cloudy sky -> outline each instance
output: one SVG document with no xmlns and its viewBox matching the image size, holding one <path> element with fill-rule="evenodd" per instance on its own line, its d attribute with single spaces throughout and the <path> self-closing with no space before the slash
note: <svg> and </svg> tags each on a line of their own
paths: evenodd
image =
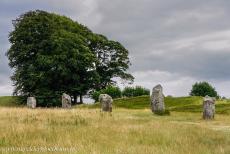
<svg viewBox="0 0 230 154">
<path fill-rule="evenodd" d="M 87 26 L 96 33 L 101 33 L 111 39 L 121 42 L 129 51 L 132 64 L 130 71 L 135 77 L 135 85 L 141 85 L 151 89 L 155 85 L 159 83 L 163 85 L 165 95 L 181 96 L 188 95 L 193 83 L 199 81 L 208 81 L 214 86 L 221 96 L 225 96 L 230 97 L 230 72 L 229 68 L 230 64 L 230 0 L 193 0 L 189 1 L 181 0 L 120 0 L 113 1 L 109 0 L 0 0 L 0 7 L 0 95 L 11 95 L 13 87 L 9 77 L 13 72 L 8 66 L 8 62 L 5 53 L 10 46 L 8 39 L 8 34 L 12 29 L 11 21 L 21 14 L 29 10 L 41 9 L 67 16 Z"/>
</svg>

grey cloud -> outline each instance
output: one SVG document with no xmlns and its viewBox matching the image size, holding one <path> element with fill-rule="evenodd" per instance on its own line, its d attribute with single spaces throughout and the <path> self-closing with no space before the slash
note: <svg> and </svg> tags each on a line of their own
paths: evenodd
<svg viewBox="0 0 230 154">
<path fill-rule="evenodd" d="M 149 56 L 149 55 L 133 59 L 132 60 L 133 64 L 135 64 L 135 66 L 133 66 L 132 71 L 139 71 L 158 70 L 167 71 L 173 73 L 177 72 L 178 73 L 183 76 L 189 75 L 189 76 L 197 78 L 211 79 L 224 80 L 228 80 L 230 76 L 229 70 L 228 72 L 227 69 L 229 65 L 230 67 L 230 60 L 229 62 L 230 53 L 226 53 L 222 54 L 220 53 L 216 54 L 210 53 L 208 54 L 197 51 L 197 53 L 190 53 L 185 51 L 185 52 L 178 55 L 169 55 Z"/>
<path fill-rule="evenodd" d="M 210 25 L 206 25 L 204 24 L 211 20 L 205 21 L 200 21 L 195 19 L 198 17 L 203 15 L 201 14 L 209 14 L 210 12 L 215 15 L 219 9 L 222 12 L 224 5 L 222 6 L 221 2 L 216 4 L 216 1 L 209 1 L 209 5 L 207 5 L 207 1 L 184 1 L 180 0 L 168 1 L 154 1 L 146 0 L 142 1 L 134 0 L 128 0 L 124 5 L 124 1 L 120 0 L 112 3 L 104 0 L 105 1 L 101 0 L 101 5 L 99 5 L 99 10 L 103 15 L 103 19 L 101 23 L 101 26 L 96 29 L 100 32 L 105 33 L 122 41 L 126 42 L 133 39 L 138 43 L 141 39 L 147 40 L 156 38 L 156 40 L 161 41 L 164 39 L 169 40 L 167 39 L 178 37 L 185 36 L 189 34 L 200 33 L 200 31 L 207 32 L 207 30 L 215 28 Z M 169 25 L 168 22 L 171 20 L 175 21 L 173 25 Z M 222 22 L 218 23 L 219 25 L 224 24 L 223 20 Z M 192 14 L 197 12 L 196 16 Z M 207 9 L 203 10 L 203 8 L 211 8 Z"/>
<path fill-rule="evenodd" d="M 190 76 L 199 79 L 206 79 L 227 80 L 230 75 L 226 68 L 230 65 L 228 58 L 230 55 L 229 48 L 217 48 L 216 50 L 220 52 L 209 52 L 215 47 L 209 46 L 218 40 L 211 41 L 213 36 L 207 36 L 211 33 L 217 33 L 221 31 L 228 30 L 230 22 L 226 20 L 230 14 L 228 5 L 230 2 L 222 0 L 223 1 L 197 1 L 184 1 L 180 0 L 168 1 L 157 1 L 143 0 L 145 1 L 130 0 L 125 2 L 120 0 L 113 3 L 101 0 L 100 3 L 105 5 L 99 5 L 99 10 L 103 16 L 100 27 L 95 27 L 97 31 L 107 34 L 111 38 L 119 40 L 126 45 L 130 52 L 133 65 L 132 64 L 131 71 L 134 72 L 139 71 L 160 70 L 172 73 L 177 73 L 183 76 Z M 206 35 L 206 40 L 204 40 L 198 38 Z M 186 42 L 180 41 L 181 40 L 189 40 Z M 190 45 L 185 43 L 193 43 Z M 207 48 L 203 48 L 205 44 Z M 221 38 L 225 36 L 220 36 Z M 179 41 L 178 43 L 174 42 Z"/>
<path fill-rule="evenodd" d="M 1 65 L 0 75 L 8 77 L 11 71 L 7 65 L 7 60 L 3 53 L 8 49 L 8 42 L 6 36 L 12 28 L 11 21 L 20 14 L 28 10 L 41 9 L 65 15 L 86 25 L 95 32 L 103 34 L 114 40 L 121 42 L 130 52 L 132 65 L 130 70 L 136 78 L 135 84 L 140 84 L 150 88 L 153 84 L 161 82 L 165 85 L 167 94 L 180 95 L 187 95 L 192 83 L 196 81 L 206 80 L 216 85 L 223 95 L 228 93 L 223 90 L 228 90 L 225 85 L 230 83 L 228 67 L 230 64 L 230 40 L 230 21 L 228 20 L 230 13 L 230 1 L 224 0 L 206 0 L 202 1 L 198 0 L 187 1 L 181 0 L 119 0 L 114 1 L 100 0 L 42 0 L 38 1 L 23 0 L 19 1 L 13 0 L 4 0 L 0 2 L 0 16 L 2 20 L 0 23 L 1 27 L 0 32 L 1 32 L 0 45 L 3 46 L 0 51 L 0 67 Z"/>
</svg>

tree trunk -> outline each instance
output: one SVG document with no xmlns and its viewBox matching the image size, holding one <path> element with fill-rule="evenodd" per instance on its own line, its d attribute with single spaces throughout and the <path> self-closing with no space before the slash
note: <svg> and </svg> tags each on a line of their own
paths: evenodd
<svg viewBox="0 0 230 154">
<path fill-rule="evenodd" d="M 75 93 L 74 98 L 74 102 L 73 103 L 74 105 L 77 104 L 77 95 Z"/>
<path fill-rule="evenodd" d="M 83 104 L 83 97 L 81 93 L 80 96 L 80 104 Z"/>
</svg>

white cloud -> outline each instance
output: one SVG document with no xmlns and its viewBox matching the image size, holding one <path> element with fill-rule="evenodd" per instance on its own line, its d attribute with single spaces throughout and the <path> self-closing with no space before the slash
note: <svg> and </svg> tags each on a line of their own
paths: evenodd
<svg viewBox="0 0 230 154">
<path fill-rule="evenodd" d="M 133 74 L 135 77 L 135 82 L 132 86 L 140 85 L 152 90 L 152 88 L 158 84 L 161 84 L 163 87 L 164 93 L 167 97 L 167 95 L 176 96 L 187 96 L 191 90 L 192 89 L 192 85 L 196 82 L 206 81 L 210 83 L 216 90 L 220 96 L 230 97 L 229 93 L 229 89 L 230 81 L 206 80 L 208 79 L 198 79 L 187 76 L 182 76 L 176 73 L 172 73 L 164 71 L 160 71 L 158 70 L 156 71 L 152 71 L 134 72 Z"/>
<path fill-rule="evenodd" d="M 10 84 L 5 84 L 7 85 L 0 85 L 0 96 L 7 96 L 12 94 L 13 92 L 13 86 L 10 86 Z"/>
<path fill-rule="evenodd" d="M 204 7 L 192 9 L 189 9 L 181 10 L 173 12 L 165 22 L 166 26 L 176 26 L 179 24 L 183 23 L 187 23 L 196 22 L 196 23 L 201 22 L 203 23 L 207 21 L 214 20 L 221 17 L 222 16 L 226 15 L 225 14 L 224 10 L 222 8 L 212 7 L 204 6 Z"/>
<path fill-rule="evenodd" d="M 66 1 L 60 0 L 42 0 L 45 2 L 43 3 L 53 4 L 49 6 L 56 12 L 63 12 L 63 14 L 65 14 L 67 13 L 69 17 L 70 17 L 74 20 L 79 21 L 79 22 L 88 26 L 91 28 L 95 28 L 94 27 L 99 25 L 102 19 L 102 15 L 98 10 L 98 1 L 96 0 L 64 0 Z"/>
<path fill-rule="evenodd" d="M 224 30 L 216 32 L 208 33 L 209 34 L 204 34 L 197 36 L 193 36 L 165 42 L 156 45 L 157 51 L 162 51 L 157 53 L 165 54 L 173 51 L 174 54 L 180 54 L 185 51 L 188 52 L 207 52 L 207 54 L 213 52 L 219 52 L 217 53 L 224 52 L 230 52 L 230 30 L 228 29 L 229 30 Z"/>
<path fill-rule="evenodd" d="M 216 90 L 220 96 L 224 96 L 230 98 L 229 89 L 230 81 L 212 81 L 213 84 Z"/>
<path fill-rule="evenodd" d="M 226 52 L 230 52 L 230 35 L 228 40 L 214 40 L 205 42 L 202 44 L 201 45 L 203 48 L 209 51 L 216 52 L 214 51 L 219 52 L 224 52 L 222 51 Z"/>
<path fill-rule="evenodd" d="M 191 90 L 192 84 L 196 83 L 196 79 L 190 77 L 182 76 L 176 73 L 170 73 L 170 72 L 155 70 L 157 71 L 150 71 L 138 72 L 134 72 L 133 74 L 135 78 L 135 82 L 134 85 L 140 85 L 152 90 L 152 89 L 155 85 L 160 84 L 163 86 L 164 90 L 164 94 L 167 95 L 180 96 L 184 96 L 188 95 L 189 91 Z"/>
</svg>

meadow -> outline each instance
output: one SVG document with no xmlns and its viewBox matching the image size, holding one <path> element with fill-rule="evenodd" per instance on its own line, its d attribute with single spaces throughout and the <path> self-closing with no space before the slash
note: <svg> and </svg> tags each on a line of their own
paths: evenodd
<svg viewBox="0 0 230 154">
<path fill-rule="evenodd" d="M 148 154 L 152 153 L 157 154 L 212 154 L 230 154 L 230 100 L 220 100 L 216 102 L 216 115 L 214 120 L 205 122 L 202 118 L 202 97 L 181 97 L 177 98 L 171 97 L 166 97 L 165 101 L 167 109 L 170 111 L 170 115 L 164 116 L 154 115 L 151 111 L 149 105 L 149 96 L 141 96 L 141 97 L 118 99 L 114 101 L 112 115 L 106 114 L 100 112 L 100 104 L 88 105 L 82 105 L 74 106 L 73 109 L 49 108 L 45 108 L 29 109 L 21 105 L 17 105 L 17 98 L 9 97 L 0 97 L 0 148 L 2 153 L 9 153 L 3 149 L 9 147 L 33 147 L 38 148 L 51 147 L 75 148 L 74 151 L 64 152 L 58 151 L 52 152 L 46 150 L 41 153 L 73 153 L 118 154 L 122 153 L 139 154 Z M 15 151 L 11 153 L 25 153 L 25 151 Z M 29 153 L 40 153 L 30 151 Z"/>
</svg>

